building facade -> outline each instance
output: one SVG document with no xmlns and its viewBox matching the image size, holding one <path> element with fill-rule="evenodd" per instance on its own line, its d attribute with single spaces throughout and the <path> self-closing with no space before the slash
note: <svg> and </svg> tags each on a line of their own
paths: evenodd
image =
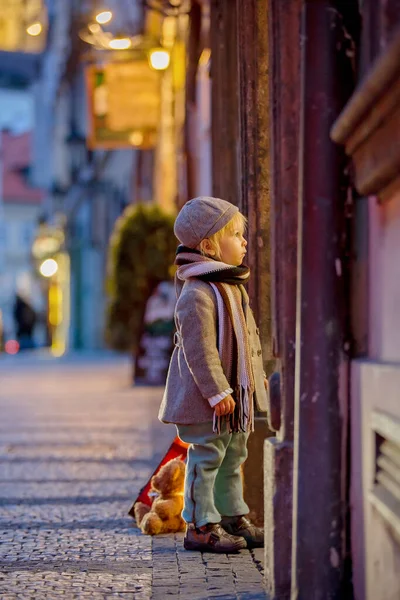
<svg viewBox="0 0 400 600">
<path fill-rule="evenodd" d="M 16 323 L 14 319 L 14 307 L 17 295 L 21 296 L 35 311 L 38 317 L 34 333 L 33 342 L 35 346 L 41 346 L 45 344 L 46 337 L 45 333 L 46 327 L 45 315 L 46 309 L 45 296 L 31 258 L 31 248 L 42 209 L 43 192 L 30 186 L 29 176 L 31 160 L 31 146 L 32 132 L 16 133 L 8 129 L 0 132 L 1 164 L 0 190 L 1 198 L 0 244 L 1 261 L 0 278 L 0 305 L 4 342 L 16 339 Z M 20 119 L 16 121 L 17 129 L 23 120 L 23 112 Z M 11 120 L 7 124 L 15 123 L 13 115 L 9 115 Z M 12 92 L 7 89 L 7 100 Z M 20 99 L 21 92 L 17 95 Z"/>
<path fill-rule="evenodd" d="M 191 3 L 195 32 L 199 9 L 210 11 L 212 170 L 213 193 L 236 203 L 249 218 L 249 263 L 256 277 L 249 290 L 260 323 L 266 368 L 280 373 L 280 384 L 271 391 L 268 433 L 265 429 L 265 416 L 259 415 L 259 438 L 266 438 L 263 463 L 255 434 L 244 482 L 251 487 L 253 502 L 264 473 L 265 572 L 267 588 L 272 598 L 324 599 L 328 598 L 387 599 L 399 596 L 398 555 L 398 404 L 396 398 L 398 362 L 396 263 L 398 211 L 397 192 L 400 165 L 396 146 L 399 6 L 397 2 L 362 2 L 296 1 L 215 0 Z M 188 79 L 193 78 L 202 47 L 192 50 L 196 67 L 189 60 Z M 196 145 L 191 139 L 189 151 Z"/>
<path fill-rule="evenodd" d="M 48 44 L 41 61 L 40 74 L 35 83 L 36 103 L 36 129 L 35 182 L 46 189 L 45 210 L 49 224 L 63 223 L 66 244 L 65 248 L 69 258 L 69 315 L 65 317 L 70 321 L 67 347 L 73 349 L 98 349 L 104 347 L 105 301 L 104 283 L 106 271 L 108 240 L 116 219 L 128 203 L 133 201 L 135 158 L 134 150 L 109 151 L 89 149 L 87 141 L 89 124 L 84 55 L 88 45 L 81 40 L 78 33 L 94 16 L 92 2 L 65 2 L 54 0 L 49 6 L 50 20 Z M 116 15 L 120 14 L 123 7 L 115 3 Z M 134 19 L 136 13 L 130 8 L 130 16 Z"/>
</svg>

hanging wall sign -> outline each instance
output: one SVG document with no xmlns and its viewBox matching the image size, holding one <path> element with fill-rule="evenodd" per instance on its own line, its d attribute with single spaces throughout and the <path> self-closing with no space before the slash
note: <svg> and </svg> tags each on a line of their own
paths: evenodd
<svg viewBox="0 0 400 600">
<path fill-rule="evenodd" d="M 87 67 L 87 84 L 89 108 L 89 129 L 88 144 L 90 148 L 114 149 L 135 147 L 145 149 L 154 147 L 156 143 L 158 125 L 160 118 L 160 73 L 151 68 L 146 58 L 128 62 L 111 63 L 100 66 L 94 65 Z"/>
</svg>

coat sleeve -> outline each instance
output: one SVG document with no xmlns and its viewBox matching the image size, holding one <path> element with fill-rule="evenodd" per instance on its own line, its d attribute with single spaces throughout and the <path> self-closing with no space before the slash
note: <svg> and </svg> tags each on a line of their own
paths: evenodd
<svg viewBox="0 0 400 600">
<path fill-rule="evenodd" d="M 203 290 L 197 288 L 186 292 L 183 302 L 177 301 L 176 313 L 185 360 L 192 376 L 203 397 L 207 399 L 217 395 L 230 388 L 229 383 L 223 371 L 217 347 L 217 328 L 216 307 L 212 298 Z"/>
</svg>

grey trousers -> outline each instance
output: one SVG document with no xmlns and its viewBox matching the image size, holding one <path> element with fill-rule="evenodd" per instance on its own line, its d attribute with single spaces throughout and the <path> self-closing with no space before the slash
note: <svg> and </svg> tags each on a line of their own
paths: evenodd
<svg viewBox="0 0 400 600">
<path fill-rule="evenodd" d="M 177 425 L 178 434 L 181 440 L 189 444 L 187 459 L 185 482 L 183 519 L 200 527 L 208 523 L 219 523 L 222 516 L 237 516 L 247 514 L 250 510 L 243 497 L 243 486 L 241 470 L 241 466 L 247 458 L 247 445 L 248 433 L 228 433 L 227 431 L 217 434 L 212 431 L 212 422 L 193 425 Z"/>
</svg>

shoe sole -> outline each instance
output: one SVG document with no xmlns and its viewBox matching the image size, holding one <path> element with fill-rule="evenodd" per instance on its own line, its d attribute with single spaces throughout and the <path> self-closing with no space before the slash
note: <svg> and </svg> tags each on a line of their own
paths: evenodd
<svg viewBox="0 0 400 600">
<path fill-rule="evenodd" d="M 230 549 L 213 547 L 207 544 L 203 544 L 195 542 L 192 542 L 184 540 L 184 546 L 185 550 L 194 551 L 213 553 L 229 554 L 238 553 L 239 551 L 247 548 L 247 545 L 243 546 L 244 545 L 239 545 L 236 547 L 231 547 Z"/>
</svg>

